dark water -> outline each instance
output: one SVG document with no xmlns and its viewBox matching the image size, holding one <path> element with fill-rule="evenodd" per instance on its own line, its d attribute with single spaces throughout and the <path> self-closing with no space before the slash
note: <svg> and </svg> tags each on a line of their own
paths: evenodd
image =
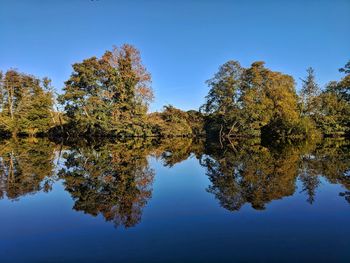
<svg viewBox="0 0 350 263">
<path fill-rule="evenodd" d="M 321 142 L 309 142 L 298 145 L 263 146 L 255 142 L 229 143 L 224 147 L 206 142 L 195 142 L 189 139 L 178 139 L 159 142 L 139 140 L 121 143 L 94 145 L 69 146 L 42 140 L 2 141 L 0 151 L 0 262 L 331 262 L 350 262 L 350 161 L 349 142 L 342 140 L 325 140 Z"/>
</svg>

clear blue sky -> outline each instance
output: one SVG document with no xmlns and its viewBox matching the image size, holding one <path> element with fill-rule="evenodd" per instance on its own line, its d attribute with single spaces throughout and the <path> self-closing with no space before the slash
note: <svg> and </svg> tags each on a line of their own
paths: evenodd
<svg viewBox="0 0 350 263">
<path fill-rule="evenodd" d="M 71 64 L 94 55 L 99 56 L 113 45 L 129 43 L 140 49 L 144 64 L 152 74 L 156 99 L 150 108 L 157 111 L 165 104 L 172 104 L 185 110 L 200 107 L 209 88 L 203 83 L 215 73 L 219 65 L 230 59 L 239 60 L 243 66 L 249 66 L 253 61 L 263 60 L 269 68 L 292 75 L 300 85 L 299 79 L 305 75 L 305 69 L 310 66 L 315 68 L 317 79 L 322 86 L 329 81 L 339 79 L 342 75 L 336 71 L 350 59 L 350 0 L 313 1 L 303 0 L 230 1 L 188 0 L 178 1 L 156 0 L 116 1 L 108 0 L 59 0 L 55 1 L 15 0 L 0 0 L 0 69 L 16 68 L 21 71 L 40 76 L 49 76 L 59 92 L 62 88 L 64 80 L 68 78 L 71 72 Z"/>
</svg>

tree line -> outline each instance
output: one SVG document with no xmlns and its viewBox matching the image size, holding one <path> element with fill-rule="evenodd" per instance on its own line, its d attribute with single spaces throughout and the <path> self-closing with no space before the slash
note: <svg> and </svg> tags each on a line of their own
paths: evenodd
<svg viewBox="0 0 350 263">
<path fill-rule="evenodd" d="M 206 114 L 208 134 L 220 134 L 220 137 L 247 137 L 262 136 L 272 138 L 291 138 L 300 139 L 317 136 L 321 134 L 329 136 L 344 136 L 349 135 L 350 107 L 350 62 L 339 70 L 347 75 L 339 81 L 330 82 L 325 89 L 321 90 L 315 79 L 315 74 L 312 68 L 307 69 L 307 76 L 302 81 L 303 85 L 299 95 L 296 91 L 295 80 L 291 76 L 278 72 L 272 71 L 264 66 L 264 62 L 255 62 L 248 68 L 244 68 L 236 61 L 229 61 L 221 66 L 213 78 L 207 81 L 210 89 L 202 109 Z"/>
<path fill-rule="evenodd" d="M 11 69 L 0 75 L 0 136 L 33 136 L 48 135 L 54 137 L 173 137 L 180 136 L 184 137 L 203 136 L 218 138 L 222 140 L 229 138 L 256 137 L 301 139 L 323 135 L 330 136 L 348 136 L 350 131 L 350 61 L 340 71 L 346 75 L 340 80 L 331 82 L 322 90 L 316 82 L 314 70 L 310 67 L 303 82 L 301 91 L 297 94 L 295 80 L 291 76 L 265 68 L 264 62 L 254 62 L 249 68 L 243 68 L 238 61 L 229 61 L 222 65 L 214 77 L 207 81 L 210 90 L 199 110 L 183 111 L 170 105 L 165 106 L 162 112 L 148 113 L 148 108 L 154 97 L 151 85 L 151 75 L 143 64 L 138 50 L 131 45 L 125 44 L 104 53 L 101 57 L 92 57 L 72 65 L 72 72 L 63 89 L 63 94 L 57 96 L 49 78 L 40 78 Z"/>
</svg>

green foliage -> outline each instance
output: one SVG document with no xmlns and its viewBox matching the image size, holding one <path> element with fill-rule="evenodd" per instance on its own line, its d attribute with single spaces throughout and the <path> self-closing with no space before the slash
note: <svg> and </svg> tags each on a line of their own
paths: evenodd
<svg viewBox="0 0 350 263">
<path fill-rule="evenodd" d="M 20 73 L 14 70 L 9 70 L 3 75 L 1 75 L 0 84 L 0 125 L 2 130 L 15 136 L 19 133 L 29 134 L 33 136 L 34 134 L 47 132 L 53 123 L 53 115 L 52 111 L 53 101 L 53 94 L 49 79 L 45 78 L 41 80 L 33 76 Z"/>
<path fill-rule="evenodd" d="M 318 108 L 318 95 L 319 97 L 321 91 L 320 90 L 318 85 L 315 80 L 315 76 L 313 68 L 312 69 L 311 67 L 307 69 L 308 76 L 304 79 L 302 79 L 303 84 L 302 87 L 300 94 L 301 106 L 301 114 L 304 116 L 311 116 L 311 117 L 317 114 Z"/>
<path fill-rule="evenodd" d="M 323 134 L 331 136 L 341 136 L 345 135 L 349 133 L 349 128 L 350 118 L 349 120 L 350 112 L 350 104 L 339 96 L 338 94 L 328 91 L 326 91 L 319 96 L 320 106 L 319 111 L 315 117 L 315 121 L 320 129 L 322 130 Z"/>
<path fill-rule="evenodd" d="M 325 91 L 322 92 L 319 96 L 315 98 L 316 110 L 312 115 L 317 127 L 321 130 L 323 134 L 330 136 L 342 136 L 350 134 L 350 68 L 350 62 L 338 71 L 343 72 L 347 75 L 338 82 L 334 81 L 330 82 L 327 86 Z"/>
<path fill-rule="evenodd" d="M 297 105 L 297 96 L 295 90 L 295 84 L 292 77 L 278 72 L 274 72 L 264 67 L 264 62 L 256 62 L 252 64 L 250 68 L 242 68 L 238 62 L 230 61 L 220 67 L 219 71 L 212 79 L 207 82 L 210 88 L 209 93 L 206 98 L 206 103 L 201 107 L 208 115 L 209 133 L 215 133 L 226 134 L 227 137 L 252 136 L 256 136 L 260 134 L 261 128 L 265 126 L 272 128 L 277 123 L 283 127 L 291 127 L 300 121 L 300 116 Z"/>
<path fill-rule="evenodd" d="M 73 65 L 73 72 L 69 80 L 65 81 L 64 94 L 60 96 L 59 100 L 65 107 L 66 113 L 71 123 L 78 129 L 81 134 L 87 133 L 88 134 L 98 131 L 108 134 L 118 134 L 138 136 L 144 133 L 142 129 L 147 110 L 148 102 L 152 100 L 153 96 L 152 90 L 150 86 L 151 77 L 142 64 L 139 52 L 135 48 L 130 45 L 124 45 L 120 48 L 115 47 L 112 51 L 106 51 L 104 55 L 100 58 L 93 57 Z"/>
<path fill-rule="evenodd" d="M 153 135 L 158 136 L 164 137 L 187 136 L 193 136 L 194 134 L 190 122 L 191 118 L 196 118 L 196 122 L 193 122 L 195 132 L 198 132 L 198 127 L 200 121 L 200 117 L 192 112 L 190 117 L 188 113 L 169 105 L 168 106 L 164 106 L 164 110 L 159 113 L 151 113 L 148 120 L 150 124 Z"/>
<path fill-rule="evenodd" d="M 201 112 L 193 110 L 190 110 L 186 112 L 187 114 L 186 118 L 189 125 L 190 125 L 192 132 L 193 135 L 199 137 L 205 136 L 205 118 Z"/>
<path fill-rule="evenodd" d="M 328 84 L 325 90 L 321 91 L 315 80 L 315 74 L 312 68 L 307 68 L 307 76 L 302 81 L 300 96 L 296 93 L 294 80 L 291 76 L 267 69 L 261 61 L 255 62 L 248 68 L 242 67 L 239 62 L 231 60 L 222 65 L 214 76 L 206 82 L 210 88 L 205 102 L 199 111 L 192 110 L 185 112 L 170 105 L 164 107 L 164 111 L 147 114 L 148 107 L 153 98 L 150 75 L 142 64 L 139 51 L 132 46 L 125 44 L 119 48 L 115 46 L 112 51 L 106 51 L 100 58 L 91 57 L 73 65 L 73 71 L 69 79 L 65 82 L 64 93 L 58 97 L 58 102 L 64 106 L 64 112 L 59 111 L 59 107 L 55 106 L 56 111 L 52 110 L 55 101 L 54 92 L 49 79 L 45 78 L 41 80 L 33 76 L 9 70 L 4 74 L 0 71 L 0 136 L 11 134 L 15 138 L 17 134 L 26 135 L 48 134 L 52 137 L 84 137 L 88 138 L 115 137 L 174 137 L 179 136 L 184 137 L 203 136 L 219 138 L 220 142 L 228 138 L 257 137 L 261 136 L 270 140 L 289 139 L 299 140 L 309 138 L 318 137 L 321 133 L 327 136 L 343 136 L 350 135 L 350 61 L 340 71 L 346 74 L 340 81 L 333 81 Z"/>
</svg>

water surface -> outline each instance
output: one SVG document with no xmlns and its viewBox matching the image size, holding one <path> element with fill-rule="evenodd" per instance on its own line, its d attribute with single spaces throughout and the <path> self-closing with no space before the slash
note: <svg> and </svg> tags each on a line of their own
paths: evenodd
<svg viewBox="0 0 350 263">
<path fill-rule="evenodd" d="M 349 240 L 350 236 L 350 163 L 349 142 L 344 140 L 324 140 L 320 142 L 306 142 L 301 144 L 265 145 L 255 142 L 232 142 L 224 145 L 188 139 L 173 139 L 160 142 L 140 140 L 111 143 L 70 145 L 66 144 L 56 144 L 45 139 L 2 141 L 0 152 L 0 262 L 222 262 L 350 262 Z"/>
</svg>

